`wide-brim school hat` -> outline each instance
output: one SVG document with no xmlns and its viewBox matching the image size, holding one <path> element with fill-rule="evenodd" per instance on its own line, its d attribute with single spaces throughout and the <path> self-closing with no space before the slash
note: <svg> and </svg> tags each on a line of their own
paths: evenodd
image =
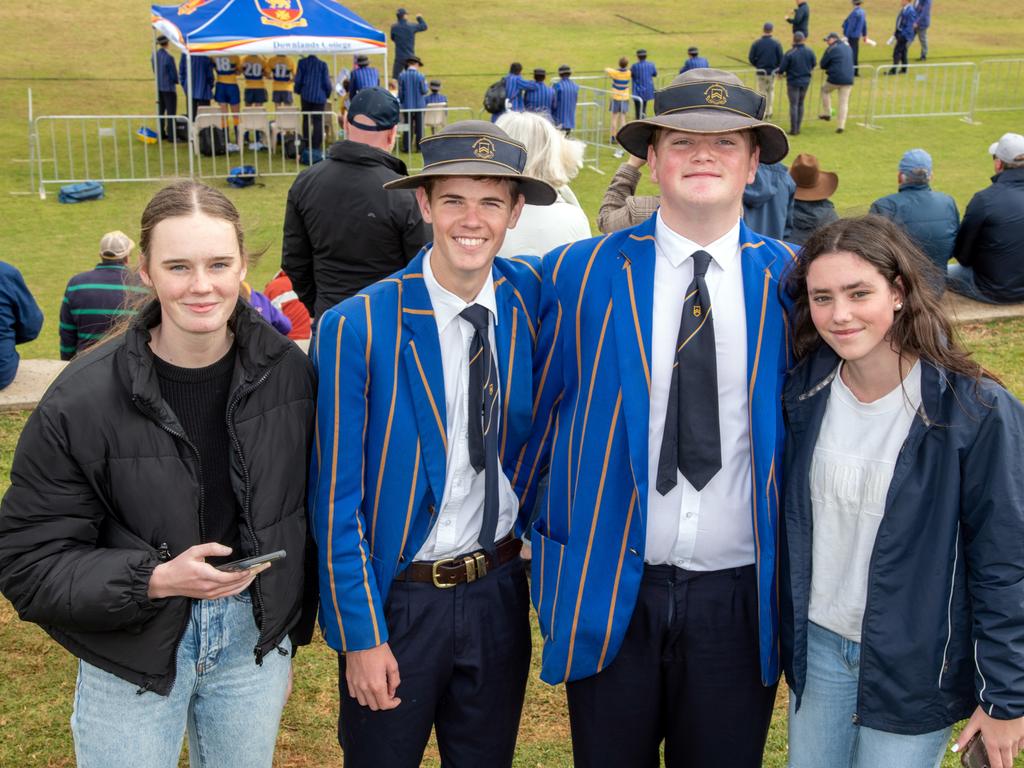
<svg viewBox="0 0 1024 768">
<path fill-rule="evenodd" d="M 632 155 L 645 159 L 656 130 L 665 129 L 698 133 L 725 133 L 752 129 L 756 133 L 760 150 L 760 162 L 768 164 L 781 161 L 789 151 L 788 137 L 781 128 L 763 120 L 767 105 L 764 95 L 745 86 L 736 75 L 717 69 L 703 68 L 691 70 L 675 77 L 669 86 L 656 92 L 654 99 L 654 116 L 627 123 L 617 134 L 618 143 Z"/>
<path fill-rule="evenodd" d="M 545 181 L 522 174 L 527 160 L 526 146 L 512 139 L 501 129 L 487 121 L 469 120 L 451 124 L 436 134 L 421 141 L 420 146 L 425 166 L 419 174 L 394 180 L 383 185 L 388 189 L 413 189 L 432 179 L 448 177 L 477 177 L 516 180 L 527 204 L 536 205 L 550 205 L 557 200 L 557 191 Z"/>
</svg>

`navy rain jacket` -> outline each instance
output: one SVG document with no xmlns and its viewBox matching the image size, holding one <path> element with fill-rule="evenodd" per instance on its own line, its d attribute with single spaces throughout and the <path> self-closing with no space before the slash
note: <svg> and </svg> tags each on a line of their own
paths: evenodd
<svg viewBox="0 0 1024 768">
<path fill-rule="evenodd" d="M 1024 436 L 1024 406 L 1005 389 L 984 378 L 976 392 L 974 381 L 922 361 L 922 406 L 900 451 L 871 557 L 861 644 L 859 685 L 854 721 L 869 728 L 900 734 L 920 734 L 937 730 L 970 716 L 977 705 L 995 719 L 1024 717 L 1024 475 L 1020 467 Z M 786 430 L 784 502 L 780 544 L 781 646 L 784 672 L 798 706 L 806 682 L 808 609 L 811 583 L 812 519 L 809 470 L 839 358 L 825 344 L 791 371 L 784 395 Z"/>
</svg>

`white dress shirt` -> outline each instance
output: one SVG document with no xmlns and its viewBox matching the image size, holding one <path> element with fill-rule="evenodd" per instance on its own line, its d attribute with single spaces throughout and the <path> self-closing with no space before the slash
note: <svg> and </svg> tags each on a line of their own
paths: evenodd
<svg viewBox="0 0 1024 768">
<path fill-rule="evenodd" d="M 669 229 L 659 211 L 655 231 L 656 260 L 654 277 L 650 414 L 648 448 L 648 501 L 645 562 L 653 564 L 671 564 L 688 570 L 705 571 L 750 565 L 755 562 L 755 543 L 752 529 L 750 443 L 748 412 L 747 341 L 743 282 L 740 258 L 739 221 L 726 235 L 704 247 Z M 711 300 L 715 338 L 722 468 L 699 492 L 677 471 L 677 486 L 664 497 L 656 491 L 657 475 L 681 313 L 687 288 L 693 279 L 693 252 L 704 249 L 712 258 L 705 278 Z M 703 408 L 702 402 L 684 402 L 683 407 Z"/>
<path fill-rule="evenodd" d="M 440 344 L 445 392 L 448 445 L 445 486 L 434 526 L 415 557 L 416 561 L 435 561 L 479 550 L 478 538 L 482 524 L 485 495 L 485 471 L 475 472 L 470 461 L 468 439 L 468 404 L 469 374 L 468 355 L 475 333 L 471 323 L 459 314 L 474 302 L 488 308 L 493 321 L 488 332 L 491 349 L 497 363 L 494 329 L 498 321 L 493 279 L 490 274 L 475 300 L 467 303 L 440 285 L 434 276 L 430 265 L 431 251 L 423 258 L 423 276 L 434 313 Z M 498 479 L 499 509 L 496 537 L 500 539 L 512 529 L 519 503 L 504 472 L 500 471 Z"/>
</svg>

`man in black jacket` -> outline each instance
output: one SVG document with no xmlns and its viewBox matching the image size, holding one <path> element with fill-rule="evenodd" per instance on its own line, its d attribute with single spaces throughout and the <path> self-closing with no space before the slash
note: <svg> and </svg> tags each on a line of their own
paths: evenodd
<svg viewBox="0 0 1024 768">
<path fill-rule="evenodd" d="M 326 310 L 370 284 L 404 267 L 430 238 L 430 228 L 423 221 L 413 193 L 386 192 L 382 184 L 407 175 L 406 165 L 388 152 L 394 144 L 400 110 L 398 100 L 382 88 L 364 88 L 353 98 L 346 119 L 346 139 L 331 146 L 324 161 L 299 174 L 288 193 L 282 249 L 282 267 L 292 281 L 294 290 L 315 320 Z"/>
<path fill-rule="evenodd" d="M 1024 257 L 1020 251 L 1024 242 L 1024 136 L 1014 133 L 1006 133 L 988 149 L 993 158 L 995 174 L 989 187 L 976 193 L 967 206 L 956 241 L 953 255 L 960 264 L 950 265 L 948 272 L 951 289 L 976 300 L 992 303 L 1024 302 Z"/>
<path fill-rule="evenodd" d="M 772 118 L 775 74 L 781 64 L 784 54 L 782 46 L 773 36 L 773 24 L 769 22 L 764 22 L 762 36 L 752 44 L 748 54 L 748 62 L 758 70 L 756 76 L 759 91 L 765 96 L 767 104 L 765 119 Z"/>
<path fill-rule="evenodd" d="M 831 119 L 831 92 L 838 91 L 838 120 L 837 133 L 844 133 L 847 117 L 849 100 L 855 77 L 855 68 L 853 52 L 837 33 L 832 32 L 824 39 L 828 46 L 820 61 L 820 67 L 826 72 L 826 79 L 821 88 L 821 110 L 818 117 L 826 121 Z"/>
<path fill-rule="evenodd" d="M 805 34 L 796 31 L 793 36 L 793 47 L 787 51 L 777 72 L 778 77 L 785 76 L 787 81 L 787 92 L 790 108 L 790 135 L 799 135 L 804 113 L 805 98 L 811 81 L 813 69 L 817 66 L 817 60 L 813 51 L 805 45 Z"/>
</svg>

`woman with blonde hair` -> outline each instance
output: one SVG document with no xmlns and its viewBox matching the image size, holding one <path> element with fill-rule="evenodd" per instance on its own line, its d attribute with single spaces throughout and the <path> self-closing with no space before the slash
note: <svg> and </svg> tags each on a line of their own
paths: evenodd
<svg viewBox="0 0 1024 768">
<path fill-rule="evenodd" d="M 517 225 L 508 233 L 498 257 L 510 257 L 518 255 L 533 255 L 542 256 L 557 246 L 592 236 L 589 221 L 568 183 L 576 177 L 583 164 L 584 142 L 565 137 L 544 115 L 527 112 L 506 112 L 498 118 L 497 123 L 511 138 L 523 144 L 527 151 L 527 162 L 523 173 L 551 184 L 558 191 L 558 199 L 550 206 L 525 205 Z"/>
</svg>

